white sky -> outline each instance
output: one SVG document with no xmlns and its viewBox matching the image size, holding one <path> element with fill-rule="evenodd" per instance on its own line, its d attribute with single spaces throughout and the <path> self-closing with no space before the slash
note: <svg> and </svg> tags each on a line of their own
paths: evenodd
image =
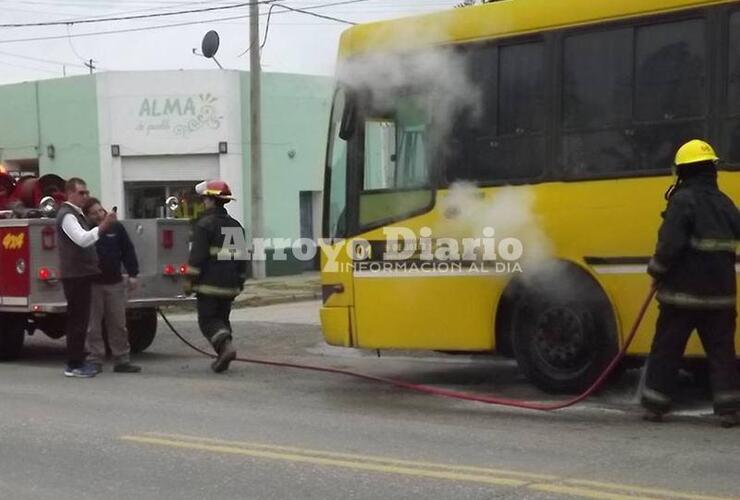
<svg viewBox="0 0 740 500">
<path fill-rule="evenodd" d="M 210 69 L 217 67 L 214 62 L 192 54 L 192 48 L 200 48 L 201 37 L 210 29 L 217 30 L 222 41 L 217 56 L 224 68 L 248 70 L 249 56 L 237 57 L 248 45 L 248 6 L 220 11 L 137 20 L 95 23 L 71 26 L 0 28 L 0 84 L 63 76 L 64 69 L 67 75 L 88 73 L 82 61 L 92 58 L 100 70 Z M 277 13 L 283 9 L 274 8 L 267 43 L 262 53 L 263 71 L 290 72 L 329 75 L 333 73 L 339 35 L 348 25 L 296 13 Z M 248 0 L 75 0 L 0 0 L 0 24 L 24 23 L 157 13 L 243 3 Z M 365 0 L 351 5 L 338 5 L 313 10 L 313 12 L 361 23 L 451 8 L 462 0 Z M 202 24 L 145 31 L 72 38 L 66 36 L 93 32 L 146 27 L 203 20 Z M 336 2 L 342 0 L 285 0 L 280 2 L 292 7 L 303 8 Z M 10 40 L 63 35 L 57 40 L 15 42 Z M 217 18 L 246 16 L 242 19 L 221 21 Z M 260 18 L 262 35 L 265 28 L 266 16 Z M 261 11 L 267 13 L 267 6 L 261 5 Z"/>
</svg>

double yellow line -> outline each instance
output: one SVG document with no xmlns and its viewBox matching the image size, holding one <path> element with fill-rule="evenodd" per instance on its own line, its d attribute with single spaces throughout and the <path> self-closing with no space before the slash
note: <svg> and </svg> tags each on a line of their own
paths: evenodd
<svg viewBox="0 0 740 500">
<path fill-rule="evenodd" d="M 127 435 L 120 438 L 128 442 L 215 453 L 235 455 L 356 470 L 452 481 L 466 482 L 527 489 L 543 492 L 580 497 L 606 500 L 641 499 L 665 499 L 727 500 L 727 498 L 694 494 L 655 488 L 646 488 L 621 484 L 562 478 L 557 476 L 471 466 L 465 466 L 397 459 L 386 457 L 325 451 L 239 441 L 230 441 L 175 434 L 151 432 L 140 435 Z"/>
</svg>

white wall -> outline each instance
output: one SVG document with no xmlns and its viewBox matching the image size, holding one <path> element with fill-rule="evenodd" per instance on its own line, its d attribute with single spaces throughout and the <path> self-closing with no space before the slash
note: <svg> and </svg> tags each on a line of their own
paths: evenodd
<svg viewBox="0 0 740 500">
<path fill-rule="evenodd" d="M 219 176 L 229 184 L 237 200 L 229 205 L 229 211 L 236 219 L 241 217 L 245 201 L 242 189 L 242 157 L 240 87 L 239 73 L 235 71 L 208 70 L 198 71 L 182 71 L 128 72 L 103 73 L 97 76 L 98 115 L 100 144 L 102 201 L 106 204 L 122 207 L 119 213 L 125 213 L 123 185 L 124 175 L 122 157 L 147 157 L 152 166 L 152 171 L 146 173 L 146 180 L 157 179 L 157 155 L 218 155 Z M 218 154 L 218 142 L 227 142 L 228 154 Z M 119 145 L 121 157 L 112 157 L 111 144 Z M 163 168 L 173 161 L 170 156 L 161 158 Z M 135 173 L 126 172 L 126 181 L 134 180 Z M 161 180 L 170 180 L 170 176 L 163 171 Z M 211 174 L 205 168 L 202 179 Z"/>
</svg>

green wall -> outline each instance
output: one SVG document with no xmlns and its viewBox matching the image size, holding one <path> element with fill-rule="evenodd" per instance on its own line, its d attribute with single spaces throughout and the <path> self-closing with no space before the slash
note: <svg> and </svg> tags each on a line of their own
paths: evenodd
<svg viewBox="0 0 740 500">
<path fill-rule="evenodd" d="M 92 193 L 100 193 L 100 173 L 96 82 L 94 75 L 38 82 L 41 123 L 41 143 L 40 174 L 55 173 L 64 178 L 75 176 L 85 178 Z M 47 147 L 50 143 L 54 145 L 55 155 L 53 159 L 47 156 Z"/>
<path fill-rule="evenodd" d="M 100 185 L 99 164 L 97 102 L 95 76 L 81 76 L 0 86 L 0 160 L 27 160 L 38 159 L 40 174 L 55 173 L 65 178 L 76 176 L 85 178 L 93 192 L 99 192 Z M 49 158 L 48 145 L 54 146 L 54 158 Z"/>
<path fill-rule="evenodd" d="M 323 187 L 323 177 L 326 145 L 333 84 L 331 78 L 297 74 L 263 73 L 262 92 L 262 167 L 264 202 L 264 217 L 265 237 L 296 239 L 300 237 L 299 196 L 300 191 L 321 191 Z M 241 92 L 245 206 L 244 221 L 248 231 L 250 224 L 249 195 L 251 191 L 250 156 L 249 72 L 241 75 Z M 298 262 L 268 263 L 268 275 L 300 272 Z M 320 225 L 321 221 L 315 220 L 314 224 Z"/>
<path fill-rule="evenodd" d="M 8 85 L 0 87 L 0 160 L 34 159 L 38 157 L 37 149 L 39 137 L 36 101 L 37 82 L 25 82 L 18 84 Z"/>
</svg>

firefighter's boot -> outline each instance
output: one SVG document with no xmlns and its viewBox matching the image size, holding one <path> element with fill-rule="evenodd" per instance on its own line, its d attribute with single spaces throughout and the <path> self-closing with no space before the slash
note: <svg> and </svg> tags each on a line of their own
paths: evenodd
<svg viewBox="0 0 740 500">
<path fill-rule="evenodd" d="M 723 428 L 731 428 L 740 425 L 740 416 L 735 412 L 730 412 L 732 413 L 727 413 L 720 416 L 720 423 Z"/>
<path fill-rule="evenodd" d="M 217 351 L 217 358 L 212 362 L 211 367 L 214 372 L 219 373 L 228 370 L 230 364 L 237 356 L 236 350 L 232 347 L 232 342 L 230 338 L 227 338 L 218 344 Z"/>
<path fill-rule="evenodd" d="M 642 418 L 646 421 L 658 423 L 663 422 L 663 418 L 666 413 L 658 411 L 650 410 L 646 410 Z"/>
</svg>

